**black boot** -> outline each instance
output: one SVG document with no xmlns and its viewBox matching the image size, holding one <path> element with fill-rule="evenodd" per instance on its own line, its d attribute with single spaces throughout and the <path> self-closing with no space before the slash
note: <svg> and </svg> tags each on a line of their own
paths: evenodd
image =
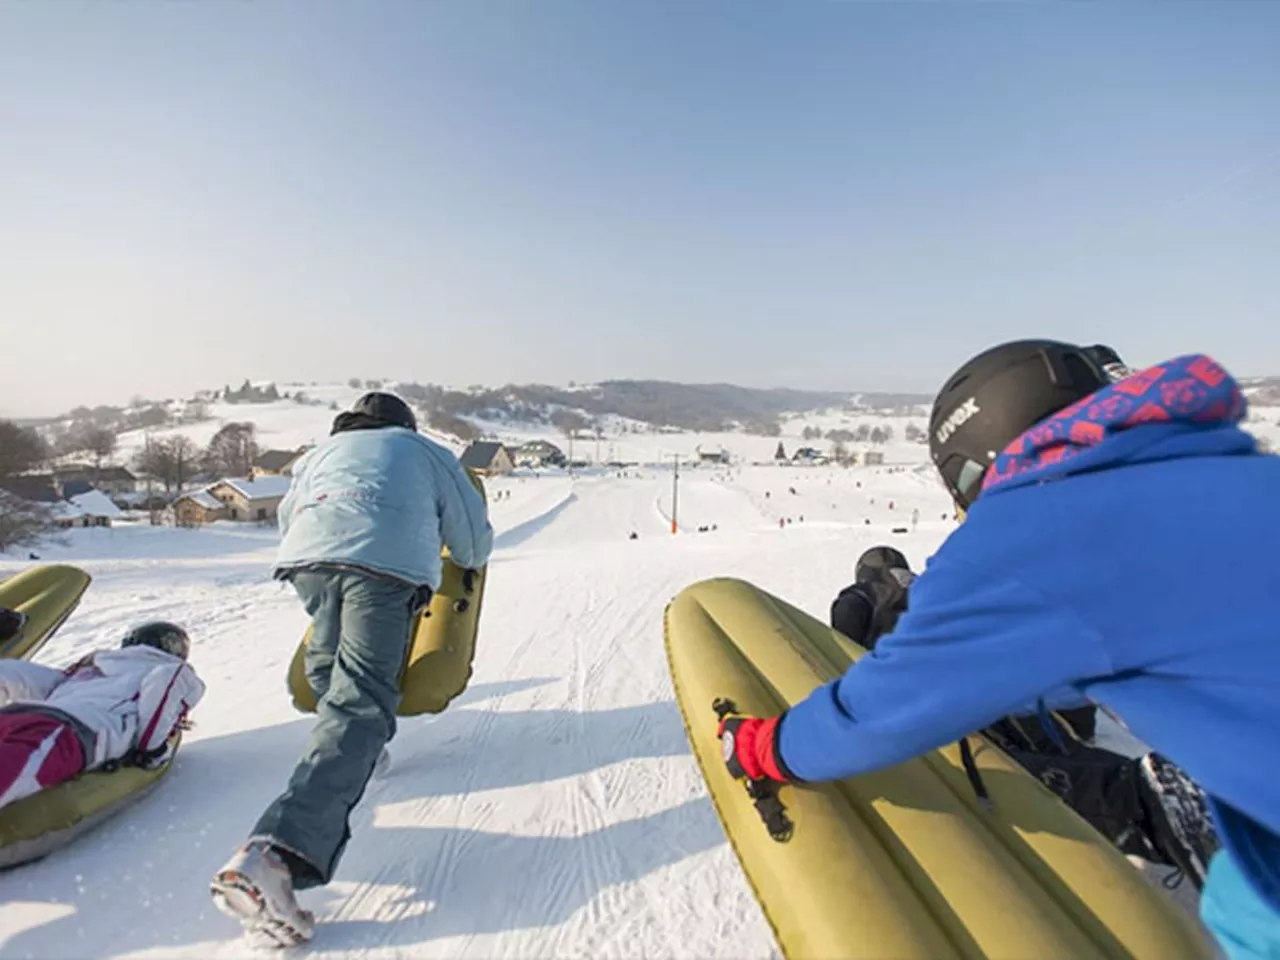
<svg viewBox="0 0 1280 960">
<path fill-rule="evenodd" d="M 1147 827 L 1150 841 L 1195 884 L 1197 889 L 1203 889 L 1210 859 L 1220 846 L 1208 808 L 1207 798 L 1198 785 L 1181 769 L 1155 752 L 1146 755 L 1138 761 L 1140 795 L 1147 814 Z"/>
</svg>

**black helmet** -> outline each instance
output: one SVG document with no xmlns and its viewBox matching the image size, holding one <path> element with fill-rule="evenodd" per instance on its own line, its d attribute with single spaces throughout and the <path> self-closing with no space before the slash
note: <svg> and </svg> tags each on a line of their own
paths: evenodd
<svg viewBox="0 0 1280 960">
<path fill-rule="evenodd" d="M 1097 344 L 1083 348 L 1083 352 L 1098 365 L 1113 383 L 1127 378 L 1133 372 L 1113 348 L 1102 344 Z"/>
<path fill-rule="evenodd" d="M 352 412 L 366 415 L 374 419 L 416 431 L 417 427 L 416 417 L 411 409 L 400 397 L 384 392 L 369 392 L 360 397 L 353 405 Z"/>
<path fill-rule="evenodd" d="M 1050 340 L 1027 340 L 1006 343 L 987 350 L 970 360 L 946 381 L 935 401 L 930 419 L 929 440 L 931 456 L 953 498 L 961 508 L 968 509 L 978 496 L 986 470 L 1004 448 L 1037 423 L 1106 386 L 1111 380 L 1085 348 Z"/>
<path fill-rule="evenodd" d="M 139 645 L 149 646 L 185 660 L 189 657 L 191 639 L 183 628 L 173 623 L 164 621 L 152 621 L 133 627 L 122 641 L 122 648 Z"/>
<path fill-rule="evenodd" d="M 858 560 L 855 569 L 855 582 L 862 584 L 868 583 L 878 578 L 885 571 L 893 569 L 909 570 L 908 561 L 900 551 L 888 546 L 878 546 L 866 550 Z"/>
</svg>

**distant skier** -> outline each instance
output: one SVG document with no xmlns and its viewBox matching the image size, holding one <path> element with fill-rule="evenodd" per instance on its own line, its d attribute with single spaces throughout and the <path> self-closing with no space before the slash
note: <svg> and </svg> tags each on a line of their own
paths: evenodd
<svg viewBox="0 0 1280 960">
<path fill-rule="evenodd" d="M 150 767 L 163 763 L 169 758 L 171 736 L 202 698 L 206 688 L 187 661 L 191 643 L 185 631 L 175 624 L 157 621 L 141 624 L 125 634 L 119 649 L 94 651 L 63 671 L 16 658 L 0 660 L 0 807 L 115 761 Z"/>
<path fill-rule="evenodd" d="M 920 517 L 920 513 L 918 508 L 914 508 L 912 513 L 911 522 L 911 528 L 914 533 L 917 529 Z"/>
<path fill-rule="evenodd" d="M 1255 439 L 1239 426 L 1248 406 L 1237 383 L 1221 366 L 1202 354 L 1178 357 L 1116 382 L 1080 347 L 1053 341 L 1019 341 L 994 347 L 968 361 L 948 380 L 935 400 L 929 430 L 931 458 L 965 518 L 911 586 L 911 608 L 869 656 L 777 718 L 729 718 L 720 731 L 733 775 L 821 783 L 897 764 L 997 721 L 1014 706 L 1073 692 L 1117 711 L 1134 735 L 1185 770 L 1206 791 L 1221 849 L 1209 867 L 1200 903 L 1201 916 L 1231 957 L 1280 956 L 1280 649 L 1274 633 L 1280 618 L 1280 571 L 1272 554 L 1280 536 L 1280 515 L 1270 507 L 1280 483 L 1280 458 L 1259 454 Z M 1185 837 L 1198 829 L 1193 808 L 1171 816 L 1171 825 Z"/>
<path fill-rule="evenodd" d="M 307 648 L 306 674 L 318 702 L 316 724 L 286 790 L 261 816 L 246 843 L 214 877 L 211 887 L 217 907 L 283 946 L 309 940 L 314 918 L 297 904 L 294 891 L 329 883 L 349 837 L 348 820 L 396 727 L 400 677 L 417 615 L 440 584 L 442 543 L 460 567 L 478 569 L 487 563 L 494 538 L 483 502 L 455 455 L 417 432 L 416 418 L 402 399 L 377 391 L 361 397 L 350 412 L 336 416 L 330 436 L 296 463 L 291 486 L 278 511 L 282 537 L 274 575 L 292 583 L 313 621 L 313 638 Z"/>
<path fill-rule="evenodd" d="M 1217 843 L 1201 789 L 1175 766 L 1152 752 L 1135 760 L 1088 744 L 1096 733 L 1096 707 L 1091 704 L 1057 711 L 1008 716 L 983 729 L 983 733 L 1076 811 L 1125 854 L 1180 869 L 1200 888 Z M 873 651 L 882 637 L 890 633 L 907 608 L 909 587 L 916 578 L 902 553 L 886 545 L 865 551 L 855 567 L 855 582 L 841 591 L 831 606 L 831 626 L 862 646 Z"/>
</svg>

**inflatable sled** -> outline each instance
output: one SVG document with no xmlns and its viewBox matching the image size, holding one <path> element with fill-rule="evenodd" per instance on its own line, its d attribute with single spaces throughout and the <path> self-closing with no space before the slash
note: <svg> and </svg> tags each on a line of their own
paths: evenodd
<svg viewBox="0 0 1280 960">
<path fill-rule="evenodd" d="M 0 808 L 0 870 L 38 860 L 63 847 L 94 827 L 137 802 L 155 788 L 172 767 L 181 735 L 175 734 L 169 758 L 163 765 L 151 770 L 128 766 L 94 771 L 46 789 Z"/>
<path fill-rule="evenodd" d="M 923 958 L 1208 958 L 1214 953 L 1197 924 L 1060 800 L 980 736 L 968 739 L 990 803 L 980 800 L 957 743 L 890 769 L 830 784 L 790 785 L 749 795 L 747 785 L 730 777 L 722 759 L 713 702 L 729 700 L 741 714 L 772 716 L 843 673 L 865 650 L 819 621 L 741 580 L 719 579 L 698 583 L 678 594 L 665 611 L 665 639 L 668 659 L 687 734 L 725 831 L 786 957 Z"/>
<path fill-rule="evenodd" d="M 16 575 L 0 584 L 0 605 L 26 614 L 27 620 L 22 630 L 14 637 L 0 644 L 0 658 L 28 659 L 36 653 L 76 608 L 91 581 L 90 575 L 78 568 L 69 565 L 51 564 L 34 567 Z"/>
<path fill-rule="evenodd" d="M 443 555 L 442 582 L 427 608 L 420 615 L 401 680 L 402 699 L 397 712 L 400 717 L 440 713 L 465 690 L 471 676 L 487 567 L 477 571 L 466 571 L 451 562 L 446 549 Z M 305 653 L 312 632 L 309 626 L 290 664 L 288 682 L 294 705 L 300 712 L 315 712 L 317 702 L 305 674 Z M 477 476 L 467 471 L 470 478 L 483 498 L 484 488 Z"/>
</svg>

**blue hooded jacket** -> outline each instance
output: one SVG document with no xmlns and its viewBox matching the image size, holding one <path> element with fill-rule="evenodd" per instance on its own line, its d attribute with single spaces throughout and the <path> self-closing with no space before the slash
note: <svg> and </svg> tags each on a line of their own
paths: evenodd
<svg viewBox="0 0 1280 960">
<path fill-rule="evenodd" d="M 911 587 L 909 608 L 891 633 L 838 680 L 817 690 L 783 717 L 778 738 L 781 760 L 800 780 L 829 781 L 896 764 L 967 735 L 1053 691 L 1071 687 L 1120 715 L 1135 735 L 1188 771 L 1210 795 L 1222 843 L 1261 895 L 1280 910 L 1280 561 L 1280 457 L 1258 454 L 1252 437 L 1237 426 L 1246 406 L 1235 382 L 1207 357 L 1182 357 L 1110 386 L 1036 426 L 998 456 L 965 523 L 950 536 Z"/>
<path fill-rule="evenodd" d="M 463 568 L 479 569 L 488 561 L 494 536 L 483 500 L 454 454 L 427 438 L 402 426 L 334 433 L 296 463 L 291 486 L 278 511 L 282 537 L 275 568 L 277 573 L 318 563 L 344 564 L 438 590 L 442 574 L 441 546 L 448 546 L 452 560 Z"/>
</svg>

